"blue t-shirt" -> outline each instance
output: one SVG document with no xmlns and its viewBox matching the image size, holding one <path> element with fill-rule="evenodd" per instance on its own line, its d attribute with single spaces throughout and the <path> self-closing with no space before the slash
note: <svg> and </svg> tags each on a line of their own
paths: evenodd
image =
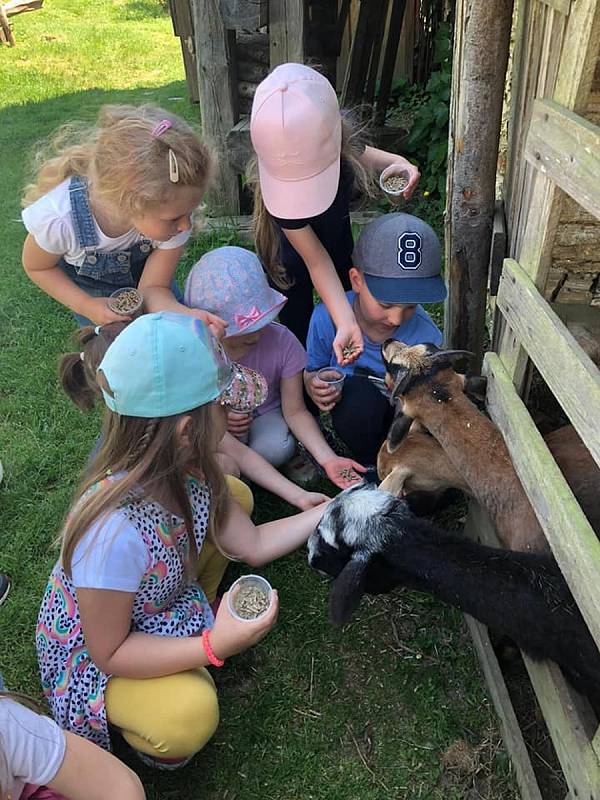
<svg viewBox="0 0 600 800">
<path fill-rule="evenodd" d="M 324 303 L 315 307 L 311 318 L 307 340 L 308 363 L 306 369 L 312 371 L 329 366 L 335 366 L 347 375 L 370 374 L 383 377 L 385 369 L 381 356 L 381 343 L 371 341 L 363 332 L 364 350 L 358 359 L 351 365 L 340 367 L 333 350 L 333 342 L 337 331 Z M 423 308 L 418 304 L 413 317 L 399 326 L 391 337 L 408 345 L 431 343 L 439 346 L 442 341 L 442 334 Z M 351 291 L 346 293 L 348 301 L 352 307 L 355 297 L 355 293 Z"/>
</svg>

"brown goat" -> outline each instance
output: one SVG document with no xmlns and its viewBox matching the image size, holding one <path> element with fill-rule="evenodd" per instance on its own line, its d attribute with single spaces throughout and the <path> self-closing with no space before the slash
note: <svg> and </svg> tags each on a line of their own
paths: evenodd
<svg viewBox="0 0 600 800">
<path fill-rule="evenodd" d="M 472 497 L 472 492 L 439 443 L 420 423 L 413 421 L 412 425 L 393 453 L 389 452 L 385 441 L 380 450 L 377 464 L 381 490 L 397 495 L 424 492 L 436 494 L 450 488 L 458 489 Z M 594 530 L 600 536 L 600 472 L 594 460 L 572 426 L 567 425 L 545 436 L 545 442 Z"/>
<path fill-rule="evenodd" d="M 491 421 L 477 409 L 464 393 L 464 379 L 451 367 L 465 353 L 444 353 L 429 345 L 410 347 L 388 340 L 381 349 L 394 395 L 404 412 L 395 419 L 379 457 L 380 477 L 385 477 L 384 488 L 395 493 L 403 487 L 407 492 L 435 487 L 434 469 L 439 469 L 441 486 L 454 486 L 465 490 L 487 509 L 502 543 L 512 550 L 542 550 L 547 548 L 547 542 L 514 468 L 501 433 Z M 600 532 L 600 510 L 599 505 L 600 471 L 572 427 L 568 426 L 549 435 L 546 440 L 573 491 L 596 530 Z M 384 474 L 392 463 L 387 456 L 395 461 L 396 469 Z M 411 425 L 411 420 L 416 420 L 422 427 Z"/>
</svg>

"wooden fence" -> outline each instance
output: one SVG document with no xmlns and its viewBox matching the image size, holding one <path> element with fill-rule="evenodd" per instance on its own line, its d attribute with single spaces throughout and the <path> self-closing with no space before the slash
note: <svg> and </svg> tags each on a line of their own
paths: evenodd
<svg viewBox="0 0 600 800">
<path fill-rule="evenodd" d="M 508 166 L 505 196 L 510 256 L 504 263 L 498 287 L 494 331 L 495 351 L 485 355 L 484 372 L 488 378 L 487 404 L 490 415 L 503 434 L 516 469 L 551 548 L 594 639 L 600 648 L 600 543 L 545 444 L 526 407 L 527 377 L 534 365 L 600 467 L 600 373 L 561 321 L 564 310 L 553 279 L 557 269 L 564 271 L 563 287 L 576 275 L 600 269 L 600 250 L 589 254 L 580 243 L 585 236 L 594 239 L 600 226 L 600 130 L 597 123 L 598 59 L 600 51 L 600 0 L 520 0 L 516 40 Z M 558 667 L 550 662 L 537 663 L 523 658 L 568 788 L 567 800 L 600 798 L 600 731 L 598 719 L 586 700 L 569 686 Z M 532 800 L 542 798 L 500 668 L 484 628 L 470 619 L 470 625 L 504 732 L 523 797 Z M 487 543 L 497 542 L 491 525 L 479 509 L 472 506 L 467 524 L 471 533 Z M 588 323 L 600 273 L 587 290 L 569 299 L 578 301 Z M 575 243 L 568 262 L 560 248 L 567 231 Z"/>
</svg>

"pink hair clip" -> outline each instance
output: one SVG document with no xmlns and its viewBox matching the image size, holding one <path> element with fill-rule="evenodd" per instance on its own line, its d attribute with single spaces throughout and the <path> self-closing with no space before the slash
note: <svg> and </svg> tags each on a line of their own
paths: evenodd
<svg viewBox="0 0 600 800">
<path fill-rule="evenodd" d="M 158 138 L 168 130 L 172 127 L 172 122 L 167 119 L 163 119 L 157 123 L 151 133 L 152 138 Z"/>
</svg>

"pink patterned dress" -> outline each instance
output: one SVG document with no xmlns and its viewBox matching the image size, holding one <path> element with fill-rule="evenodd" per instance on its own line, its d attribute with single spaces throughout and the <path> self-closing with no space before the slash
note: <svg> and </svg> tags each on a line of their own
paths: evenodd
<svg viewBox="0 0 600 800">
<path fill-rule="evenodd" d="M 75 588 L 58 561 L 51 575 L 42 601 L 36 632 L 36 645 L 43 689 L 51 708 L 54 718 L 61 728 L 82 736 L 107 749 L 111 749 L 104 697 L 110 675 L 103 673 L 90 658 L 81 627 Z M 188 550 L 187 535 L 181 519 L 168 512 L 160 505 L 145 498 L 132 498 L 119 510 L 136 529 L 145 544 L 147 557 L 146 570 L 135 597 L 130 630 L 156 635 L 177 637 L 194 635 L 213 625 L 214 617 L 203 591 L 198 584 L 187 580 L 184 565 Z M 210 496 L 208 488 L 190 477 L 188 487 L 194 520 L 194 533 L 199 552 L 207 532 Z"/>
</svg>

